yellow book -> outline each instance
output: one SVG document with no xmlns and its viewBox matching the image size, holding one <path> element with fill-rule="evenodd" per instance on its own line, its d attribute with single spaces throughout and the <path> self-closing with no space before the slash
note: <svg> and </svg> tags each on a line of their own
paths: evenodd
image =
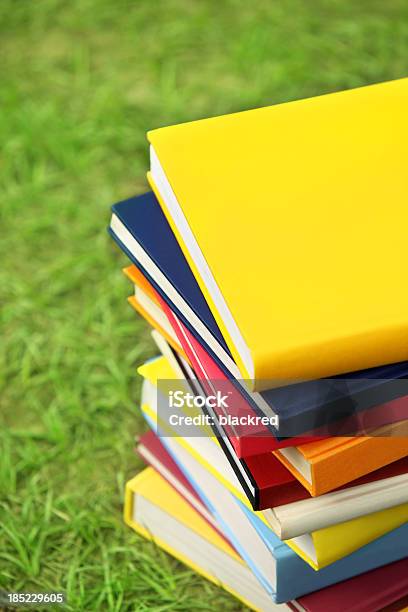
<svg viewBox="0 0 408 612">
<path fill-rule="evenodd" d="M 179 455 L 179 461 L 190 473 L 194 472 L 197 483 L 207 479 L 208 486 L 215 490 L 214 503 L 223 493 L 223 489 L 229 491 L 265 524 L 272 528 L 268 518 L 268 512 L 254 512 L 234 471 L 230 465 L 216 439 L 209 436 L 209 431 L 187 437 L 177 436 L 177 428 L 171 429 L 168 422 L 160 418 L 157 409 L 157 399 L 160 393 L 160 381 L 174 380 L 175 376 L 167 359 L 162 357 L 145 364 L 137 371 L 146 378 L 142 395 L 142 411 L 150 424 L 168 436 L 167 443 L 172 446 L 173 453 Z M 398 506 L 307 533 L 285 541 L 300 557 L 317 571 L 350 554 L 369 543 L 405 523 L 408 519 L 408 504 L 403 504 Z M 183 381 L 177 381 L 181 385 Z"/>
<path fill-rule="evenodd" d="M 406 161 L 408 157 L 408 78 L 377 85 L 154 130 L 148 133 L 151 149 L 151 171 L 148 177 L 244 378 L 253 381 L 253 388 L 261 389 L 290 380 L 319 378 L 408 359 L 408 285 L 405 281 L 408 264 L 407 236 L 408 224 L 408 189 Z"/>
<path fill-rule="evenodd" d="M 126 484 L 124 514 L 125 522 L 142 536 L 153 541 L 164 550 L 213 583 L 223 588 L 251 609 L 261 612 L 273 612 L 285 607 L 274 604 L 270 597 L 258 582 L 250 570 L 233 548 L 152 468 L 147 468 Z"/>
<path fill-rule="evenodd" d="M 124 515 L 126 523 L 143 537 L 153 541 L 160 547 L 195 571 L 215 584 L 222 587 L 250 608 L 262 612 L 276 612 L 287 607 L 284 602 L 291 601 L 290 609 L 310 609 L 315 599 L 318 605 L 322 596 L 325 602 L 332 600 L 337 604 L 353 601 L 353 595 L 355 591 L 354 581 L 349 582 L 344 574 L 323 577 L 324 572 L 312 572 L 300 560 L 289 563 L 281 544 L 269 555 L 276 561 L 270 577 L 275 574 L 276 588 L 269 592 L 263 587 L 245 562 L 220 534 L 196 512 L 176 490 L 152 468 L 147 468 L 126 484 Z M 359 593 L 364 599 L 371 596 L 371 584 L 364 588 L 365 580 Z M 331 584 L 346 579 L 346 581 L 332 587 Z M 314 593 L 314 595 L 304 598 L 303 593 Z M 274 602 L 283 602 L 279 606 Z"/>
</svg>

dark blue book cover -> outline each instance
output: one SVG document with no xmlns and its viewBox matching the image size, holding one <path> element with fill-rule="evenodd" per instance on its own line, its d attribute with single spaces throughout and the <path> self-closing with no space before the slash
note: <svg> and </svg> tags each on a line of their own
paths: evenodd
<svg viewBox="0 0 408 612">
<path fill-rule="evenodd" d="M 159 204 L 152 191 L 143 195 L 131 198 L 116 204 L 112 207 L 112 211 L 126 227 L 147 254 L 199 318 L 229 355 L 229 350 L 205 299 Z M 140 264 L 126 248 L 126 253 L 139 268 Z M 110 230 L 111 235 L 118 241 L 114 233 Z M 118 245 L 123 248 L 123 242 Z"/>
</svg>

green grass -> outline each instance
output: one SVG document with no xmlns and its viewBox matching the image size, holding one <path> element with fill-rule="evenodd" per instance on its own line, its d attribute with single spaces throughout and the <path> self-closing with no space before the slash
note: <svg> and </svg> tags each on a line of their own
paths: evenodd
<svg viewBox="0 0 408 612">
<path fill-rule="evenodd" d="M 125 527 L 122 522 L 123 483 L 142 467 L 132 450 L 134 435 L 145 428 L 137 409 L 140 383 L 134 368 L 155 352 L 146 325 L 137 318 L 125 302 L 130 287 L 119 271 L 126 261 L 106 235 L 110 203 L 147 189 L 145 173 L 149 165 L 145 131 L 163 125 L 404 76 L 408 71 L 408 6 L 405 0 L 343 0 L 207 1 L 39 0 L 32 2 L 4 0 L 0 3 L 1 65 L 1 249 L 0 290 L 2 337 L 0 353 L 1 406 L 0 463 L 0 588 L 21 591 L 65 590 L 70 611 L 111 610 L 243 610 L 230 596 L 200 578 Z"/>
</svg>

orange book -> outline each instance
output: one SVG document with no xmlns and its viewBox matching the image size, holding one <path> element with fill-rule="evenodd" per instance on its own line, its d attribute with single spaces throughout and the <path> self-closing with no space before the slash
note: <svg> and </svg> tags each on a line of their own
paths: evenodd
<svg viewBox="0 0 408 612">
<path fill-rule="evenodd" d="M 135 294 L 127 298 L 130 305 L 155 329 L 165 338 L 169 345 L 189 363 L 189 361 L 176 336 L 165 314 L 162 310 L 155 290 L 149 282 L 134 264 L 123 269 L 124 273 L 135 286 Z"/>
<path fill-rule="evenodd" d="M 408 455 L 408 421 L 403 421 L 376 431 L 378 435 L 371 437 L 335 437 L 294 447 L 281 449 L 273 452 L 283 464 L 303 485 L 314 497 L 326 493 Z"/>
<path fill-rule="evenodd" d="M 140 270 L 134 265 L 130 265 L 122 270 L 126 277 L 135 285 L 141 288 L 150 298 L 152 300 L 159 305 L 159 301 L 155 290 Z"/>
</svg>

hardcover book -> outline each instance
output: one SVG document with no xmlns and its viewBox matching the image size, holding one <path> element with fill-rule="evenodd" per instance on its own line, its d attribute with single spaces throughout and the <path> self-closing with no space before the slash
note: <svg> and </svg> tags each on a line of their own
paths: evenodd
<svg viewBox="0 0 408 612">
<path fill-rule="evenodd" d="M 317 496 L 337 488 L 377 469 L 400 459 L 408 455 L 408 430 L 408 421 L 388 426 L 384 436 L 343 438 L 337 437 L 310 443 L 289 449 L 280 449 L 274 452 L 275 456 L 283 463 L 308 490 L 313 496 Z"/>
<path fill-rule="evenodd" d="M 406 167 L 408 152 L 408 78 L 376 85 L 149 131 L 151 171 L 148 177 L 243 378 L 252 381 L 253 389 L 261 389 L 271 381 L 315 379 L 408 359 L 408 286 L 400 280 L 405 278 L 408 262 L 406 235 L 408 223 Z"/>
<path fill-rule="evenodd" d="M 245 605 L 258 612 L 277 612 L 282 609 L 287 609 L 287 605 L 277 605 L 259 583 L 243 560 L 213 528 L 156 472 L 151 468 L 147 468 L 126 484 L 125 509 L 125 522 L 145 538 L 154 540 L 156 544 L 201 575 L 228 591 Z M 405 559 L 303 596 L 287 604 L 291 609 L 310 612 L 324 612 L 329 609 L 335 612 L 372 612 L 402 599 L 408 591 L 408 560 Z M 164 507 L 162 499 L 167 499 L 168 503 Z"/>
</svg>

